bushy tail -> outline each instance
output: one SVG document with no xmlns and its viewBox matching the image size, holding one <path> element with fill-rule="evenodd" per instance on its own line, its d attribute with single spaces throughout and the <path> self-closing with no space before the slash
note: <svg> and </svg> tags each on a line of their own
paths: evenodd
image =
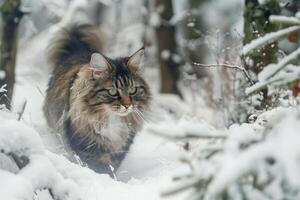
<svg viewBox="0 0 300 200">
<path fill-rule="evenodd" d="M 71 64 L 85 63 L 89 62 L 90 56 L 93 52 L 100 52 L 102 44 L 101 39 L 101 33 L 97 29 L 97 28 L 91 25 L 72 25 L 72 26 L 65 28 L 58 32 L 56 36 L 53 38 L 48 47 L 48 60 L 50 64 L 56 67 L 65 63 L 73 63 Z"/>
</svg>

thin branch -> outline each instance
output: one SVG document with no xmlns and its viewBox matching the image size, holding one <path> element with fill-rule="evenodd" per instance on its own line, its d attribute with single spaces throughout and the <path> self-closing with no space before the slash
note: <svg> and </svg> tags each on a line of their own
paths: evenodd
<svg viewBox="0 0 300 200">
<path fill-rule="evenodd" d="M 195 187 L 196 186 L 204 180 L 200 180 L 194 177 L 188 180 L 184 181 L 183 180 L 181 184 L 178 184 L 173 188 L 166 190 L 161 193 L 161 196 L 164 197 L 175 195 L 188 189 L 192 187 Z"/>
<path fill-rule="evenodd" d="M 25 156 L 19 156 L 12 152 L 9 153 L 5 155 L 7 155 L 11 157 L 14 161 L 20 170 L 26 166 L 29 162 L 29 158 Z"/>
<path fill-rule="evenodd" d="M 242 55 L 247 55 L 253 51 L 253 50 L 257 50 L 269 44 L 271 44 L 276 41 L 294 32 L 296 32 L 300 30 L 300 26 L 292 26 L 278 31 L 269 33 L 263 36 L 251 41 L 250 43 L 245 45 L 242 50 Z"/>
<path fill-rule="evenodd" d="M 272 15 L 269 17 L 269 21 L 272 23 L 277 24 L 292 25 L 300 25 L 300 19 L 296 17 L 290 17 L 278 15 Z"/>
<path fill-rule="evenodd" d="M 20 121 L 23 115 L 27 104 L 27 100 L 25 100 L 23 104 L 22 103 L 22 107 L 21 110 L 17 113 L 18 115 L 18 121 Z"/>
<path fill-rule="evenodd" d="M 209 64 L 195 63 L 194 61 L 193 65 L 201 67 L 224 67 L 238 70 L 243 72 L 243 73 L 250 83 L 252 86 L 254 83 L 251 79 L 249 74 L 248 73 L 246 69 L 240 66 L 231 64 Z"/>
<path fill-rule="evenodd" d="M 169 139 L 176 140 L 193 139 L 225 139 L 228 137 L 225 135 L 211 135 L 207 134 L 207 135 L 188 133 L 184 133 L 186 134 L 181 136 L 175 135 L 171 135 L 165 134 L 163 133 L 152 129 L 150 132 L 151 133 L 155 135 L 163 137 Z"/>
<path fill-rule="evenodd" d="M 247 96 L 251 95 L 256 92 L 260 91 L 261 89 L 266 88 L 269 84 L 277 82 L 282 80 L 282 78 L 280 77 L 276 79 L 275 76 L 279 72 L 285 68 L 288 64 L 297 59 L 300 55 L 300 46 L 299 48 L 281 60 L 275 67 L 271 68 L 271 70 L 267 69 L 270 68 L 267 66 L 261 73 L 265 71 L 266 70 L 268 74 L 267 75 L 264 79 L 265 80 L 256 83 L 250 87 L 245 89 L 247 90 L 245 91 Z"/>
<path fill-rule="evenodd" d="M 288 65 L 286 64 L 288 64 L 297 59 L 300 55 L 300 47 L 294 51 L 280 61 L 276 66 L 273 71 L 271 71 L 266 79 L 268 80 L 278 73 L 280 71 Z"/>
</svg>

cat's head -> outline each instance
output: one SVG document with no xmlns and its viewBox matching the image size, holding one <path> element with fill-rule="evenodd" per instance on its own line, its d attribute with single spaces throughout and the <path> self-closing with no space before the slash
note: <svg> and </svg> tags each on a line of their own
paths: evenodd
<svg viewBox="0 0 300 200">
<path fill-rule="evenodd" d="M 89 65 L 92 76 L 90 81 L 92 86 L 90 89 L 85 101 L 90 111 L 101 112 L 107 115 L 112 114 L 116 114 L 120 116 L 126 116 L 130 114 L 142 115 L 142 112 L 147 109 L 150 99 L 150 92 L 148 86 L 141 75 L 141 68 L 143 67 L 144 49 L 142 48 L 129 57 L 126 57 L 114 59 L 109 58 L 99 53 L 92 53 Z"/>
</svg>

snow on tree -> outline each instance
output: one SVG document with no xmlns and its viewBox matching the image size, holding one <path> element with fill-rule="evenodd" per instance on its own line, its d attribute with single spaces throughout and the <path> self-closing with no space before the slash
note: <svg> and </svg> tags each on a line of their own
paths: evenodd
<svg viewBox="0 0 300 200">
<path fill-rule="evenodd" d="M 185 192 L 185 199 L 247 199 L 251 200 L 260 199 L 298 199 L 300 194 L 299 188 L 300 184 L 299 179 L 300 175 L 298 169 L 300 165 L 298 158 L 299 152 L 300 137 L 298 133 L 299 128 L 299 113 L 296 107 L 292 108 L 278 108 L 259 115 L 255 122 L 250 124 L 233 125 L 221 133 L 209 129 L 208 127 L 199 129 L 194 126 L 188 125 L 180 128 L 176 126 L 174 128 L 175 135 L 170 136 L 167 129 L 161 127 L 154 131 L 159 131 L 159 134 L 175 139 L 179 137 L 185 139 L 205 138 L 209 141 L 198 145 L 198 149 L 194 149 L 181 159 L 185 163 L 190 167 L 190 172 L 174 177 L 174 186 L 163 191 L 163 196 L 170 196 Z M 194 133 L 191 127 L 195 127 Z"/>
<path fill-rule="evenodd" d="M 276 63 L 272 63 L 264 67 L 262 71 L 258 75 L 258 82 L 246 89 L 246 94 L 250 95 L 261 90 L 270 86 L 284 86 L 292 82 L 300 79 L 299 72 L 299 66 L 295 65 L 289 65 L 295 63 L 300 55 L 300 47 L 294 51 L 280 60 L 276 65 Z M 247 55 L 252 51 L 258 50 L 266 45 L 283 38 L 295 32 L 299 32 L 300 28 L 299 23 L 300 25 L 300 21 L 297 17 L 275 16 L 271 15 L 269 20 L 273 23 L 279 23 L 291 26 L 281 30 L 267 34 L 263 37 L 259 38 L 244 46 L 243 51 L 243 55 Z"/>
</svg>

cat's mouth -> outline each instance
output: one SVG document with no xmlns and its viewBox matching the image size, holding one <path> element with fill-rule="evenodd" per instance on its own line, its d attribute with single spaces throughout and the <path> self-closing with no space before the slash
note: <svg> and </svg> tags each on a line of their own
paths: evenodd
<svg viewBox="0 0 300 200">
<path fill-rule="evenodd" d="M 132 105 L 128 106 L 126 106 L 120 105 L 122 106 L 118 106 L 118 108 L 112 109 L 114 113 L 116 113 L 118 115 L 124 117 L 122 116 L 126 116 L 132 112 L 133 112 L 133 107 Z"/>
<path fill-rule="evenodd" d="M 130 113 L 132 112 L 130 111 L 121 111 L 117 112 L 117 115 L 122 116 L 126 116 Z"/>
</svg>

